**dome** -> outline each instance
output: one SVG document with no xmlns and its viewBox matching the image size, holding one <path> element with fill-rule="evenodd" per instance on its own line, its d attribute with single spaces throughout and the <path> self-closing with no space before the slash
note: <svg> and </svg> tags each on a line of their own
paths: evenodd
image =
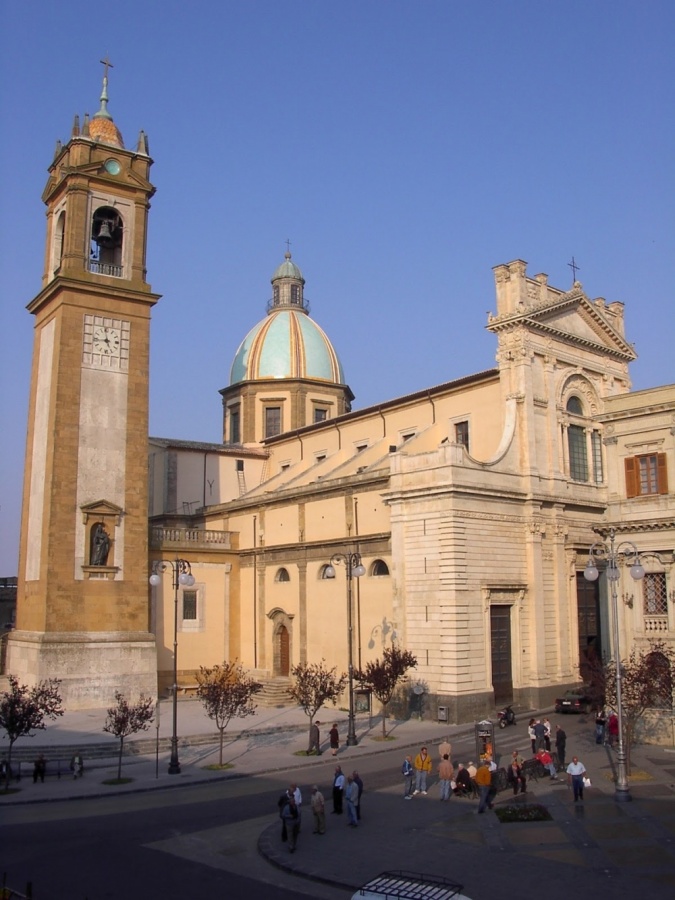
<svg viewBox="0 0 675 900">
<path fill-rule="evenodd" d="M 299 280 L 304 284 L 304 278 L 301 271 L 298 266 L 294 263 L 292 261 L 290 252 L 287 252 L 283 263 L 277 268 L 272 276 L 271 281 L 272 283 L 281 278 L 291 278 Z"/>
<path fill-rule="evenodd" d="M 100 98 L 101 107 L 93 116 L 89 125 L 89 137 L 101 143 L 117 147 L 123 149 L 124 145 L 121 133 L 115 124 L 107 108 L 108 98 L 108 80 L 107 76 L 108 66 L 107 62 L 104 76 L 102 92 Z"/>
<path fill-rule="evenodd" d="M 344 384 L 344 376 L 341 364 L 326 334 L 305 312 L 287 309 L 280 309 L 272 311 L 248 333 L 235 355 L 230 374 L 230 385 L 245 381 L 267 379 L 303 378 L 321 380 L 336 384 Z"/>
<path fill-rule="evenodd" d="M 101 143 L 123 149 L 124 147 L 122 136 L 119 130 L 112 120 L 101 117 L 94 116 L 89 124 L 89 135 L 92 139 Z"/>
</svg>

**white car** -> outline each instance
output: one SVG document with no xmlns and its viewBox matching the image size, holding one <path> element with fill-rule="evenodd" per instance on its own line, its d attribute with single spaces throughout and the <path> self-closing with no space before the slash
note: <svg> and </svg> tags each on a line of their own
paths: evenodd
<svg viewBox="0 0 675 900">
<path fill-rule="evenodd" d="M 432 900 L 471 900 L 462 892 L 463 886 L 444 877 L 403 871 L 391 871 L 382 873 L 365 884 L 352 895 L 352 900 L 361 900 L 368 897 L 375 900 Z"/>
</svg>

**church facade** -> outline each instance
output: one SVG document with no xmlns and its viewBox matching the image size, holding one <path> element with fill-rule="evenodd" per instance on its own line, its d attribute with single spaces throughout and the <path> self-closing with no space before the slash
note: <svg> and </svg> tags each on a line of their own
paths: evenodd
<svg viewBox="0 0 675 900">
<path fill-rule="evenodd" d="M 43 291 L 29 308 L 36 316 L 36 344 L 27 457 L 17 628 L 10 641 L 8 670 L 29 678 L 59 675 L 70 706 L 105 705 L 115 682 L 131 691 L 165 691 L 173 682 L 173 644 L 177 640 L 178 683 L 189 686 L 200 666 L 237 659 L 264 681 L 284 684 L 294 663 L 324 661 L 345 671 L 350 654 L 358 668 L 396 641 L 419 659 L 412 680 L 423 694 L 425 714 L 459 723 L 483 716 L 500 703 L 546 706 L 561 690 L 579 684 L 586 659 L 612 656 L 611 597 L 603 568 L 597 583 L 583 577 L 591 545 L 614 533 L 621 549 L 638 548 L 647 576 L 635 583 L 622 563 L 617 601 L 622 654 L 656 636 L 675 644 L 675 385 L 632 393 L 628 368 L 636 356 L 624 332 L 623 304 L 586 296 L 580 282 L 563 291 L 518 260 L 495 267 L 496 308 L 486 324 L 496 343 L 496 367 L 366 408 L 352 409 L 353 394 L 329 337 L 310 316 L 304 297 L 304 276 L 289 252 L 271 277 L 272 295 L 235 354 L 228 384 L 222 389 L 223 443 L 149 439 L 149 469 L 140 472 L 134 435 L 147 432 L 147 329 L 154 296 L 145 281 L 144 258 L 149 159 L 142 135 L 136 152 L 125 151 L 111 119 L 102 116 L 58 151 L 44 198 L 48 208 L 47 266 Z M 195 584 L 181 585 L 175 575 L 178 561 L 188 563 Z M 116 424 L 104 441 L 98 424 L 105 415 Z M 71 427 L 60 430 L 65 402 L 73 408 Z M 152 588 L 147 576 L 164 563 L 164 575 Z M 357 578 L 351 560 L 361 562 L 366 572 Z M 101 460 L 117 477 L 101 477 Z"/>
</svg>

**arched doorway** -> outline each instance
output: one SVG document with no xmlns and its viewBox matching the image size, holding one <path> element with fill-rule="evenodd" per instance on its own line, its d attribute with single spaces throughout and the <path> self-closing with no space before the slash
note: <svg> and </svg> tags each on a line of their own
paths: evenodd
<svg viewBox="0 0 675 900">
<path fill-rule="evenodd" d="M 281 624 L 277 627 L 275 644 L 276 643 L 274 655 L 275 667 L 275 675 L 286 677 L 290 676 L 290 637 L 289 632 L 285 625 Z"/>
</svg>

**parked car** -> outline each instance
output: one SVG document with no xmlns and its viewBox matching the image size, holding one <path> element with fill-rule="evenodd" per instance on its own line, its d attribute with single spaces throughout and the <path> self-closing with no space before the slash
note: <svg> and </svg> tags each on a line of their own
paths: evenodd
<svg viewBox="0 0 675 900">
<path fill-rule="evenodd" d="M 566 691 L 563 696 L 555 701 L 555 713 L 589 713 L 592 707 L 592 700 L 585 690 L 579 689 Z"/>
<path fill-rule="evenodd" d="M 371 898 L 371 900 L 397 900 L 407 898 L 438 900 L 471 900 L 462 893 L 463 886 L 444 877 L 431 875 L 425 875 L 403 871 L 391 871 L 382 873 L 357 890 L 352 896 L 352 900 L 362 900 L 362 898 Z"/>
</svg>

